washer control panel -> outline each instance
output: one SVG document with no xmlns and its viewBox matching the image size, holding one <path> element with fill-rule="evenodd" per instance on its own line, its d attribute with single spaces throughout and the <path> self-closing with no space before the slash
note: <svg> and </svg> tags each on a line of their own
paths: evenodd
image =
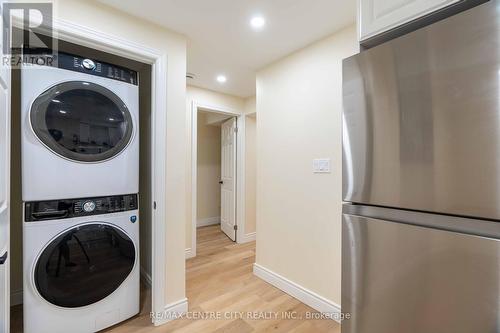
<svg viewBox="0 0 500 333">
<path fill-rule="evenodd" d="M 44 58 L 33 57 L 28 57 L 25 60 L 26 63 L 35 64 L 43 66 L 49 66 L 72 71 L 79 72 L 91 75 L 103 77 L 135 85 L 138 85 L 138 72 L 124 67 L 104 62 L 98 61 L 95 59 L 86 58 L 71 54 L 60 52 L 53 58 L 53 61 L 45 63 Z"/>
<path fill-rule="evenodd" d="M 90 59 L 83 59 L 81 64 L 83 67 L 84 68 L 88 70 L 93 70 L 97 67 L 96 66 L 95 62 Z"/>
<path fill-rule="evenodd" d="M 70 199 L 30 202 L 25 203 L 25 222 L 33 222 L 45 220 L 51 220 L 76 217 L 96 215 L 134 210 L 138 209 L 138 194 L 132 194 L 130 195 L 122 195 L 92 198 Z"/>
<path fill-rule="evenodd" d="M 95 201 L 90 200 L 83 203 L 83 211 L 87 213 L 91 213 L 92 212 L 96 209 L 96 205 Z"/>
</svg>

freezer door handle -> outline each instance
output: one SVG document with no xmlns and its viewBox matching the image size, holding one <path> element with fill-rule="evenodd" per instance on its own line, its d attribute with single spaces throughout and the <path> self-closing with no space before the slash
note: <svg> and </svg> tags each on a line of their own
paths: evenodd
<svg viewBox="0 0 500 333">
<path fill-rule="evenodd" d="M 8 257 L 8 251 L 6 251 L 0 258 L 0 265 L 3 265 L 6 261 Z"/>
</svg>

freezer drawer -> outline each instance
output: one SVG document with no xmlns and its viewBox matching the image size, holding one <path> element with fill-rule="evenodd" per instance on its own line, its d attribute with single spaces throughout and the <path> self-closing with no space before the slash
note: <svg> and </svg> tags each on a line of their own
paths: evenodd
<svg viewBox="0 0 500 333">
<path fill-rule="evenodd" d="M 388 221 L 374 218 L 343 214 L 342 237 L 342 313 L 351 313 L 352 319 L 342 321 L 342 333 L 495 333 L 500 332 L 499 306 L 500 302 L 500 241 L 496 239 Z"/>
<path fill-rule="evenodd" d="M 343 96 L 344 200 L 364 204 L 496 219 L 500 219 L 500 111 L 500 0 L 493 0 L 452 17 L 346 59 L 343 64 Z"/>
</svg>

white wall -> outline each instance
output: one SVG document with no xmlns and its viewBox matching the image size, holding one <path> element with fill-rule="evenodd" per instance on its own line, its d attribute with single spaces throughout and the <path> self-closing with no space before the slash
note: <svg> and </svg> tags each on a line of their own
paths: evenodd
<svg viewBox="0 0 500 333">
<path fill-rule="evenodd" d="M 167 126 L 166 189 L 166 202 L 162 203 L 166 208 L 166 251 L 165 255 L 166 277 L 166 303 L 172 303 L 185 298 L 185 268 L 184 251 L 185 227 L 187 219 L 186 212 L 186 189 L 187 175 L 185 165 L 186 157 L 188 153 L 185 133 L 187 128 L 185 102 L 186 98 L 186 38 L 181 35 L 116 10 L 94 1 L 74 0 L 57 0 L 55 16 L 66 21 L 128 40 L 162 52 L 168 57 L 167 72 L 167 110 L 163 110 L 167 115 Z"/>
<path fill-rule="evenodd" d="M 198 113 L 198 128 L 197 145 L 198 149 L 197 156 L 197 219 L 199 223 L 208 219 L 220 219 L 221 199 L 221 187 L 219 183 L 221 176 L 221 126 L 207 125 L 207 113 Z"/>
<path fill-rule="evenodd" d="M 341 276 L 341 183 L 342 179 L 341 162 L 342 59 L 358 52 L 356 26 L 351 26 L 323 40 L 313 44 L 259 71 L 257 75 L 257 151 L 258 155 L 257 164 L 258 175 L 257 184 L 257 264 L 290 280 L 314 292 L 335 303 L 340 304 Z M 312 162 L 314 158 L 332 158 L 332 174 L 312 174 Z"/>
</svg>

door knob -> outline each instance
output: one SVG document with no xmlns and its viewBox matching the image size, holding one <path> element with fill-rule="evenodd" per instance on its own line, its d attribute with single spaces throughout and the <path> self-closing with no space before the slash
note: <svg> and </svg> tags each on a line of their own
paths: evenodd
<svg viewBox="0 0 500 333">
<path fill-rule="evenodd" d="M 221 179 L 221 181 L 219 181 L 219 184 L 223 184 L 224 183 Z"/>
</svg>

